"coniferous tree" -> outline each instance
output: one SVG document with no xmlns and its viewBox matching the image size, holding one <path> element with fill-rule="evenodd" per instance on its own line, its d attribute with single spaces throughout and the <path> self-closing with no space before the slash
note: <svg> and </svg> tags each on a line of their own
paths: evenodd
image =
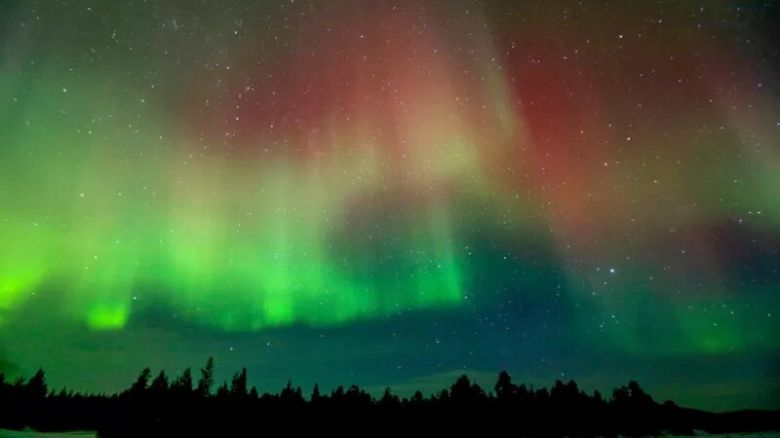
<svg viewBox="0 0 780 438">
<path fill-rule="evenodd" d="M 151 374 L 151 370 L 146 366 L 141 372 L 134 383 L 131 386 L 128 391 L 131 395 L 139 395 L 145 392 L 147 388 Z"/>
<path fill-rule="evenodd" d="M 192 393 L 193 389 L 193 381 L 191 369 L 189 367 L 184 370 L 180 376 L 175 379 L 171 385 L 171 390 L 179 395 L 188 395 Z"/>
<path fill-rule="evenodd" d="M 311 398 L 311 402 L 316 403 L 318 403 L 321 399 L 321 395 L 319 387 L 317 383 L 315 383 L 312 391 Z"/>
<path fill-rule="evenodd" d="M 209 357 L 206 363 L 205 367 L 200 369 L 201 376 L 198 382 L 197 391 L 198 395 L 203 396 L 208 396 L 214 383 L 214 374 L 215 366 L 213 357 Z"/>
<path fill-rule="evenodd" d="M 483 400 L 485 397 L 484 390 L 475 383 L 472 384 L 466 375 L 461 375 L 451 387 L 450 392 L 450 396 L 452 400 L 458 403 L 475 403 Z"/>
<path fill-rule="evenodd" d="M 387 408 L 397 406 L 401 403 L 398 397 L 392 393 L 391 388 L 386 387 L 384 391 L 382 396 L 379 401 L 380 406 Z"/>
<path fill-rule="evenodd" d="M 500 400 L 504 401 L 508 401 L 515 397 L 517 388 L 512 382 L 511 377 L 506 371 L 500 371 L 497 381 L 494 387 L 496 393 L 496 397 Z"/>
<path fill-rule="evenodd" d="M 505 422 L 511 412 L 522 412 L 524 416 L 517 432 L 522 436 L 649 436 L 661 433 L 691 434 L 695 428 L 719 433 L 780 429 L 774 412 L 746 412 L 718 414 L 680 408 L 672 402 L 659 404 L 634 381 L 615 389 L 612 398 L 606 401 L 598 390 L 586 395 L 574 381 L 556 381 L 549 392 L 546 388 L 535 389 L 514 384 L 506 371 L 499 374 L 494 387 L 496 396 L 487 394 L 466 376 L 460 376 L 449 389 L 427 397 L 417 390 L 411 398 L 400 400 L 388 387 L 378 400 L 356 385 L 338 387 L 328 396 L 323 396 L 318 385 L 314 384 L 310 404 L 303 398 L 301 389 L 289 381 L 278 395 L 266 394 L 259 398 L 255 386 L 247 393 L 247 372 L 244 368 L 218 387 L 215 399 L 194 396 L 191 371 L 187 368 L 171 383 L 163 370 L 152 379 L 150 370 L 145 368 L 128 390 L 117 396 L 79 394 L 65 389 L 49 394 L 44 372 L 40 369 L 29 380 L 21 377 L 9 384 L 5 375 L 0 374 L 0 428 L 51 430 L 97 429 L 101 436 L 141 436 L 148 432 L 166 436 L 219 435 L 226 430 L 234 434 L 251 426 L 257 409 L 280 414 L 292 414 L 311 421 L 304 424 L 315 424 L 340 412 L 361 420 L 413 424 L 440 421 L 442 414 L 455 414 L 459 424 L 485 420 L 488 427 Z M 212 358 L 201 371 L 202 377 L 197 387 L 209 394 L 215 366 Z"/>
<path fill-rule="evenodd" d="M 168 378 L 163 369 L 152 382 L 149 388 L 150 393 L 157 397 L 160 397 L 166 394 L 169 388 Z"/>
<path fill-rule="evenodd" d="M 246 368 L 242 368 L 242 369 L 239 373 L 235 373 L 232 379 L 230 391 L 231 395 L 235 398 L 243 398 L 247 396 L 247 372 Z"/>
<path fill-rule="evenodd" d="M 230 391 L 228 387 L 227 381 L 224 381 L 218 388 L 216 392 L 216 397 L 219 399 L 226 399 L 230 397 Z"/>
<path fill-rule="evenodd" d="M 47 394 L 47 387 L 44 370 L 38 369 L 36 373 L 28 380 L 25 386 L 25 391 L 29 398 L 38 400 L 44 398 Z"/>
</svg>

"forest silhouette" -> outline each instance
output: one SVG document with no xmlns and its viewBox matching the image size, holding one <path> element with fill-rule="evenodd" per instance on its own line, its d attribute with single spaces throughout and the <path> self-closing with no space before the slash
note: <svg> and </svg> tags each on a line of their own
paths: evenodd
<svg viewBox="0 0 780 438">
<path fill-rule="evenodd" d="M 308 397 L 290 382 L 277 394 L 261 393 L 249 385 L 245 367 L 215 388 L 215 362 L 210 357 L 195 378 L 190 367 L 174 378 L 161 371 L 155 377 L 149 368 L 144 369 L 128 389 L 114 395 L 77 393 L 64 389 L 58 392 L 50 390 L 43 370 L 38 370 L 30 379 L 18 378 L 12 382 L 0 373 L 0 428 L 47 431 L 96 430 L 101 437 L 160 436 L 258 436 L 271 433 L 308 433 L 345 435 L 435 433 L 497 433 L 519 436 L 604 436 L 608 437 L 671 434 L 756 432 L 780 429 L 780 412 L 759 410 L 716 413 L 680 407 L 670 401 L 658 403 L 634 381 L 615 389 L 608 398 L 596 391 L 588 395 L 573 381 L 558 381 L 549 389 L 515 384 L 507 371 L 500 372 L 492 391 L 486 391 L 463 374 L 448 388 L 426 397 L 419 390 L 411 397 L 400 398 L 388 388 L 377 399 L 357 386 L 338 387 L 329 393 L 322 393 L 316 383 Z"/>
</svg>

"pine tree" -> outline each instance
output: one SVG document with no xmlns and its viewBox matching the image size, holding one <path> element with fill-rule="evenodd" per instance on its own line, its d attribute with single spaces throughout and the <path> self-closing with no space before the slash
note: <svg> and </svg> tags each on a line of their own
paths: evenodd
<svg viewBox="0 0 780 438">
<path fill-rule="evenodd" d="M 177 392 L 183 394 L 188 394 L 192 392 L 193 388 L 193 382 L 191 370 L 188 366 L 176 380 L 172 383 L 171 388 Z"/>
<path fill-rule="evenodd" d="M 28 380 L 25 386 L 25 390 L 28 395 L 31 399 L 41 399 L 45 398 L 48 389 L 47 387 L 44 370 L 40 369 Z"/>
<path fill-rule="evenodd" d="M 151 373 L 150 369 L 146 366 L 141 372 L 135 381 L 129 389 L 128 392 L 133 395 L 138 395 L 144 392 L 147 388 Z"/>
<path fill-rule="evenodd" d="M 230 392 L 232 396 L 238 398 L 242 398 L 247 396 L 247 372 L 246 368 L 242 368 L 241 372 L 234 374 L 232 379 Z"/>
<path fill-rule="evenodd" d="M 317 383 L 315 383 L 312 392 L 311 397 L 311 401 L 315 403 L 320 401 L 321 399 L 321 395 L 319 387 Z"/>
<path fill-rule="evenodd" d="M 197 391 L 198 395 L 203 396 L 208 396 L 214 383 L 214 372 L 215 366 L 213 357 L 209 357 L 205 366 L 205 367 L 200 369 L 201 376 L 198 382 Z"/>
</svg>

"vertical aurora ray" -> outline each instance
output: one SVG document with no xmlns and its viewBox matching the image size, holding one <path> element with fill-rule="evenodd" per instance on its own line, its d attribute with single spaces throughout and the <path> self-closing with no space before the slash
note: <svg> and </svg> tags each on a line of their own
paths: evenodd
<svg viewBox="0 0 780 438">
<path fill-rule="evenodd" d="M 6 262 L 2 301 L 7 308 L 35 290 L 37 284 L 56 277 L 59 286 L 68 289 L 67 312 L 96 330 L 121 328 L 131 316 L 131 308 L 144 290 L 152 290 L 150 298 L 182 310 L 195 322 L 231 329 L 251 329 L 297 322 L 325 324 L 459 302 L 463 287 L 444 213 L 439 206 L 419 218 L 428 225 L 418 231 L 411 222 L 401 231 L 403 244 L 394 249 L 403 253 L 410 244 L 418 258 L 397 273 L 394 285 L 377 279 L 370 264 L 355 272 L 356 259 L 347 264 L 333 259 L 333 231 L 344 226 L 343 212 L 354 199 L 400 182 L 422 187 L 434 181 L 447 180 L 473 161 L 473 147 L 446 127 L 457 111 L 442 106 L 441 121 L 427 120 L 421 112 L 451 100 L 444 89 L 422 97 L 414 94 L 446 79 L 446 66 L 440 64 L 427 86 L 408 82 L 408 65 L 395 73 L 407 87 L 398 91 L 411 107 L 392 109 L 396 123 L 386 131 L 401 139 L 404 147 L 395 151 L 388 137 L 355 137 L 355 129 L 384 130 L 369 119 L 365 128 L 347 120 L 334 125 L 324 106 L 308 120 L 310 155 L 280 154 L 279 145 L 301 138 L 292 131 L 289 141 L 283 133 L 225 141 L 214 146 L 175 130 L 153 132 L 166 124 L 153 123 L 144 97 L 128 106 L 126 101 L 106 105 L 99 96 L 123 95 L 110 87 L 88 92 L 85 83 L 39 85 L 43 99 L 26 98 L 27 113 L 42 119 L 43 132 L 19 130 L 10 152 L 28 147 L 41 148 L 41 152 L 61 150 L 45 173 L 51 181 L 37 182 L 39 189 L 26 185 L 25 192 L 44 191 L 57 183 L 56 194 L 36 199 L 29 216 L 17 211 L 15 220 L 42 227 L 30 217 L 52 208 L 62 220 L 63 230 L 51 230 L 44 246 L 56 249 L 57 267 L 49 260 L 21 257 L 25 270 Z M 3 193 L 9 195 L 28 181 L 28 175 L 17 171 Z M 271 156 L 243 157 L 231 153 L 235 148 L 271 151 Z M 411 168 L 400 171 L 380 168 L 382 162 L 401 159 Z M 5 161 L 22 168 L 35 159 L 11 157 Z M 34 241 L 28 238 L 9 247 L 12 255 Z M 86 121 L 103 124 L 98 128 L 70 128 Z M 249 113 L 234 117 L 236 121 L 256 117 Z M 443 160 L 449 164 L 443 167 L 432 163 Z M 52 252 L 39 247 L 34 253 Z M 227 114 L 208 112 L 209 117 Z M 54 270 L 49 278 L 43 269 Z"/>
</svg>

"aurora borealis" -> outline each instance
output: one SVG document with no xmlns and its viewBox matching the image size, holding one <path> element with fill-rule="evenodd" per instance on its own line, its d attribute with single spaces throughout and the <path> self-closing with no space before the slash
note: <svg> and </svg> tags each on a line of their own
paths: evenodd
<svg viewBox="0 0 780 438">
<path fill-rule="evenodd" d="M 43 365 L 53 384 L 100 391 L 124 387 L 143 365 L 179 370 L 213 356 L 228 370 L 247 365 L 258 386 L 279 387 L 290 377 L 303 384 L 432 385 L 466 369 L 477 375 L 507 368 L 519 380 L 546 382 L 564 375 L 593 388 L 637 378 L 653 393 L 704 408 L 780 407 L 780 119 L 778 2 L 643 1 L 639 2 L 508 1 L 29 1 L 0 1 L 0 369 L 24 372 Z"/>
</svg>

